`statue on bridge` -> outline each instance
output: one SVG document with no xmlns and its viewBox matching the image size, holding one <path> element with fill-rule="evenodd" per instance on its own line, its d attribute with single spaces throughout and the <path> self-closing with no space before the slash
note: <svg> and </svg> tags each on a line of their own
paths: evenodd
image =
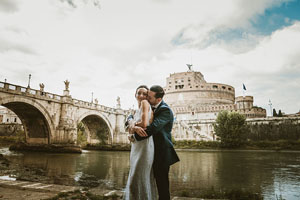
<svg viewBox="0 0 300 200">
<path fill-rule="evenodd" d="M 97 98 L 94 100 L 96 105 L 98 105 L 98 99 Z"/>
<path fill-rule="evenodd" d="M 67 79 L 65 82 L 64 80 L 65 86 L 65 90 L 69 90 L 69 85 L 70 83 Z"/>
<path fill-rule="evenodd" d="M 41 83 L 39 84 L 40 88 L 40 91 L 43 92 L 44 92 L 44 87 L 45 87 L 43 83 Z"/>
<path fill-rule="evenodd" d="M 121 106 L 120 97 L 118 95 L 117 100 L 117 107 L 118 109 L 122 107 Z"/>
</svg>

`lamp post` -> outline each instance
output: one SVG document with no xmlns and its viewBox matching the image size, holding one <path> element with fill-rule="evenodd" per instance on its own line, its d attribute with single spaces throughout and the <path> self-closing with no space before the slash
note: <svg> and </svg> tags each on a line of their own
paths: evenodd
<svg viewBox="0 0 300 200">
<path fill-rule="evenodd" d="M 30 87 L 31 74 L 29 74 L 28 87 L 29 89 Z"/>
<path fill-rule="evenodd" d="M 272 105 L 270 98 L 269 100 L 269 104 L 268 104 L 270 107 L 271 116 L 273 116 Z"/>
</svg>

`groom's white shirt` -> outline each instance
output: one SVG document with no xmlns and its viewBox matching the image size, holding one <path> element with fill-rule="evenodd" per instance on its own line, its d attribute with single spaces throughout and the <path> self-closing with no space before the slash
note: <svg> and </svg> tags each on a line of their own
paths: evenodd
<svg viewBox="0 0 300 200">
<path fill-rule="evenodd" d="M 158 108 L 158 106 L 162 103 L 162 99 L 159 103 L 153 106 L 151 106 L 152 110 Z"/>
</svg>

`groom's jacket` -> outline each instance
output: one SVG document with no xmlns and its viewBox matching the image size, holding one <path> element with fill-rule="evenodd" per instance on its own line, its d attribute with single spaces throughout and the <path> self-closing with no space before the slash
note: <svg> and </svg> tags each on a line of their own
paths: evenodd
<svg viewBox="0 0 300 200">
<path fill-rule="evenodd" d="M 156 110 L 155 108 L 153 121 L 148 127 L 147 125 L 146 131 L 149 138 L 152 134 L 153 137 L 155 150 L 154 157 L 154 164 L 163 165 L 169 166 L 179 161 L 179 159 L 174 149 L 173 144 L 171 140 L 171 133 L 174 119 L 172 110 L 170 108 L 163 100 Z M 135 133 L 135 138 L 139 141 L 144 139 L 148 137 L 143 137 L 142 137 Z"/>
</svg>

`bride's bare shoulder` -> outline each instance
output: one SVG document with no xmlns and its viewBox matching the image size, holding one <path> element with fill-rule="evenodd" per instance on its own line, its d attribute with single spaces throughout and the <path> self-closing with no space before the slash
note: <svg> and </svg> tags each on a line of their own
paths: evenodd
<svg viewBox="0 0 300 200">
<path fill-rule="evenodd" d="M 145 99 L 141 101 L 142 106 L 143 105 L 145 105 L 149 106 L 150 105 L 148 101 Z"/>
</svg>

